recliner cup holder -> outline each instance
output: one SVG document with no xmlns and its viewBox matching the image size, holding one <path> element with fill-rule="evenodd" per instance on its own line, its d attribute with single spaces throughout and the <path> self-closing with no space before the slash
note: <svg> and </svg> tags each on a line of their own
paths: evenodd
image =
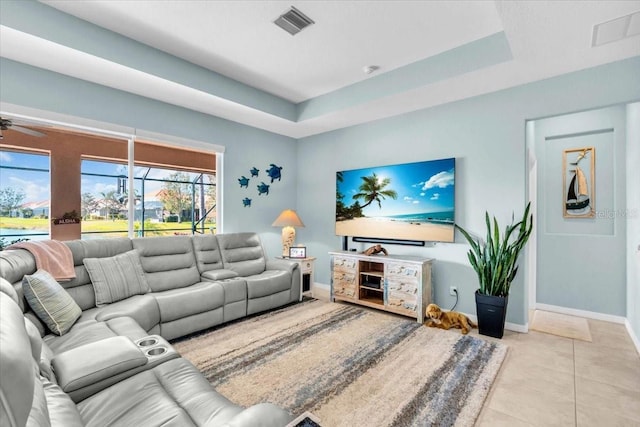
<svg viewBox="0 0 640 427">
<path fill-rule="evenodd" d="M 154 338 L 147 338 L 149 339 L 144 339 L 138 342 L 138 346 L 143 347 L 153 346 L 154 345 L 158 343 L 158 339 Z"/>
<path fill-rule="evenodd" d="M 157 347 L 147 350 L 145 354 L 148 356 L 158 356 L 163 354 L 167 352 L 169 350 L 165 347 Z"/>
</svg>

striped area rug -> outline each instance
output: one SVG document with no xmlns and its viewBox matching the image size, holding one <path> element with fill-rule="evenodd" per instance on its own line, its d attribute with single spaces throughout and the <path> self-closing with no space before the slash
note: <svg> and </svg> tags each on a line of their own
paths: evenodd
<svg viewBox="0 0 640 427">
<path fill-rule="evenodd" d="M 342 426 L 470 426 L 474 424 L 487 394 L 505 356 L 507 348 L 502 344 L 462 335 L 457 331 L 445 331 L 425 327 L 409 319 L 351 305 L 312 300 L 227 325 L 200 335 L 173 343 L 178 351 L 200 369 L 218 391 L 235 403 L 246 407 L 261 402 L 271 402 L 285 408 L 294 416 L 309 411 L 318 417 L 323 427 Z"/>
</svg>

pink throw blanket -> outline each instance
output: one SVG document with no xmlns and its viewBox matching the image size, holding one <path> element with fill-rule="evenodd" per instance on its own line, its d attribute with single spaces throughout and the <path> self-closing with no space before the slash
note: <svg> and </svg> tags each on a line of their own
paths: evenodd
<svg viewBox="0 0 640 427">
<path fill-rule="evenodd" d="M 24 249 L 30 252 L 34 256 L 37 268 L 45 270 L 51 274 L 57 281 L 68 281 L 76 277 L 73 259 L 71 251 L 64 243 L 56 240 L 45 240 L 41 241 L 28 241 L 15 243 L 6 249 Z"/>
</svg>

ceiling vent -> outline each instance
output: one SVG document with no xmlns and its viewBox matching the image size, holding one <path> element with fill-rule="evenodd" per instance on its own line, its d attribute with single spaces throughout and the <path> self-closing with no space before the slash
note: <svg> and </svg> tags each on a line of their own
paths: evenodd
<svg viewBox="0 0 640 427">
<path fill-rule="evenodd" d="M 631 14 L 618 18 L 595 25 L 593 29 L 592 46 L 595 47 L 627 38 L 635 36 L 640 34 L 640 10 Z"/>
<path fill-rule="evenodd" d="M 291 6 L 290 10 L 287 11 L 274 21 L 275 24 L 283 29 L 293 36 L 308 26 L 316 23 L 308 17 L 297 9 L 295 7 Z"/>
</svg>

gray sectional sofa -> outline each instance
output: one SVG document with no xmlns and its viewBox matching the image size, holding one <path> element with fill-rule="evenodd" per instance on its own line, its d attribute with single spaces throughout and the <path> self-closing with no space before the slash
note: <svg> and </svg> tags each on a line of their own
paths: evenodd
<svg viewBox="0 0 640 427">
<path fill-rule="evenodd" d="M 160 425 L 253 426 L 281 426 L 290 421 L 290 414 L 272 404 L 262 403 L 246 409 L 233 404 L 215 391 L 191 363 L 180 357 L 167 341 L 236 319 L 300 300 L 300 276 L 297 263 L 267 259 L 259 237 L 256 233 L 225 234 L 126 239 L 108 239 L 65 242 L 72 254 L 76 278 L 55 284 L 78 310 L 78 316 L 64 334 L 53 333 L 41 311 L 31 309 L 34 304 L 30 281 L 23 292 L 23 282 L 38 277 L 34 257 L 24 249 L 0 251 L 0 425 L 17 426 L 135 425 L 139 427 Z M 126 282 L 125 289 L 98 283 L 105 278 Z M 115 259 L 122 268 L 107 268 Z"/>
</svg>

